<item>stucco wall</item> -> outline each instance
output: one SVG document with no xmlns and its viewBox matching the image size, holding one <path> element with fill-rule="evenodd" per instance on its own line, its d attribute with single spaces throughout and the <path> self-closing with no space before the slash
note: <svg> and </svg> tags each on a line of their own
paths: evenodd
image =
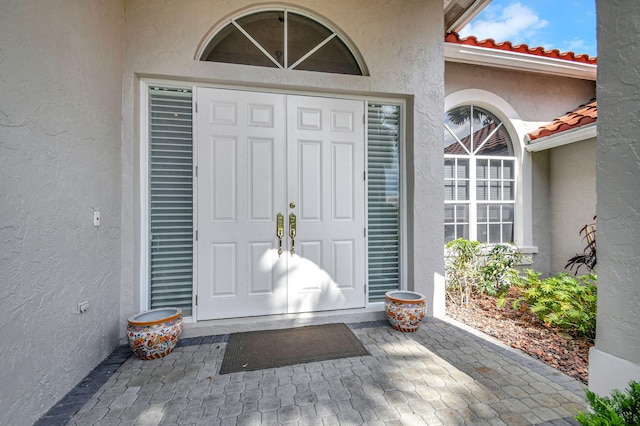
<svg viewBox="0 0 640 426">
<path fill-rule="evenodd" d="M 547 123 L 582 104 L 595 96 L 595 82 L 570 78 L 521 72 L 459 63 L 445 62 L 445 95 L 464 89 L 473 88 L 480 88 L 491 92 L 506 100 L 517 112 L 521 119 L 526 123 L 530 122 L 533 130 L 537 127 L 537 123 Z"/>
<path fill-rule="evenodd" d="M 362 54 L 370 72 L 370 77 L 361 77 L 194 61 L 196 50 L 202 39 L 219 20 L 255 3 L 251 1 L 212 2 L 208 0 L 177 1 L 136 0 L 126 2 L 126 46 L 124 76 L 123 211 L 122 236 L 122 277 L 123 283 L 121 320 L 140 309 L 140 257 L 140 144 L 138 112 L 139 78 L 158 77 L 193 82 L 268 88 L 278 91 L 286 89 L 356 95 L 383 94 L 407 99 L 409 107 L 407 175 L 414 173 L 406 198 L 410 202 L 408 210 L 408 231 L 409 286 L 427 294 L 432 303 L 435 280 L 442 280 L 443 209 L 439 208 L 443 198 L 442 183 L 441 132 L 443 80 L 442 0 L 357 1 L 353 0 L 309 0 L 293 2 L 297 7 L 309 10 L 338 28 L 349 37 Z"/>
<path fill-rule="evenodd" d="M 595 96 L 595 82 L 551 75 L 544 75 L 450 62 L 445 63 L 445 95 L 448 96 L 457 92 L 470 89 L 478 89 L 486 91 L 500 98 L 512 108 L 519 121 L 516 125 L 520 126 L 522 133 L 518 142 L 524 148 L 524 135 L 529 132 L 576 108 Z M 520 190 L 521 197 L 530 190 L 529 207 L 524 204 L 524 208 L 531 211 L 531 217 L 523 217 L 531 221 L 530 228 L 531 239 L 523 244 L 537 247 L 537 253 L 532 255 L 534 262 L 533 267 L 544 274 L 551 272 L 554 267 L 551 230 L 553 218 L 550 213 L 549 206 L 552 188 L 556 183 L 552 176 L 553 170 L 552 156 L 545 152 L 535 153 L 524 152 L 522 166 L 525 185 Z M 530 179 L 530 186 L 526 184 L 526 179 Z"/>
<path fill-rule="evenodd" d="M 0 148 L 0 304 L 3 314 L 0 319 L 0 425 L 32 424 L 113 350 L 118 341 L 120 246 L 120 184 L 121 100 L 124 10 L 122 1 L 83 1 L 50 2 L 20 0 L 2 2 L 0 22 Z M 102 226 L 93 228 L 93 209 L 102 212 Z M 89 311 L 80 315 L 75 311 L 80 301 L 89 301 Z"/>
<path fill-rule="evenodd" d="M 549 206 L 550 190 L 550 155 L 549 151 L 540 151 L 542 152 L 531 153 L 532 165 L 532 208 L 533 244 L 538 248 L 538 252 L 532 257 L 534 261 L 532 268 L 546 275 L 549 273 L 551 260 L 550 258 L 551 236 L 551 218 Z"/>
<path fill-rule="evenodd" d="M 584 141 L 570 144 L 552 149 L 550 153 L 550 186 L 551 246 L 551 272 L 555 273 L 565 271 L 565 265 L 570 258 L 577 254 L 581 254 L 586 244 L 579 232 L 583 225 L 593 223 L 596 210 L 596 154 L 596 140 L 595 138 Z M 589 271 L 584 267 L 580 267 L 579 274 L 585 274 Z"/>
<path fill-rule="evenodd" d="M 597 0 L 599 69 L 597 94 L 599 111 L 597 147 L 597 178 L 596 185 L 598 196 L 597 214 L 598 238 L 598 314 L 595 346 L 590 353 L 590 388 L 603 394 L 613 388 L 624 389 L 630 379 L 640 380 L 640 200 L 638 189 L 640 185 L 640 158 L 638 154 L 640 113 L 640 77 L 637 66 L 640 55 L 640 3 L 634 0 Z"/>
</svg>

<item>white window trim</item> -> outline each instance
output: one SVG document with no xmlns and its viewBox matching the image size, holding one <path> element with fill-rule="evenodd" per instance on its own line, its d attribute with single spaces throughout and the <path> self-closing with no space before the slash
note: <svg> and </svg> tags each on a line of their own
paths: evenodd
<svg viewBox="0 0 640 426">
<path fill-rule="evenodd" d="M 511 138 L 517 165 L 516 206 L 514 230 L 514 243 L 527 253 L 537 253 L 537 248 L 533 246 L 532 193 L 532 176 L 531 155 L 525 148 L 525 138 L 527 131 L 522 120 L 516 111 L 506 100 L 491 92 L 480 89 L 464 89 L 450 94 L 445 97 L 445 108 L 444 113 L 458 106 L 472 104 L 483 108 L 490 112 L 502 121 L 504 127 Z"/>
<path fill-rule="evenodd" d="M 399 264 L 400 272 L 399 277 L 400 281 L 399 286 L 399 290 L 407 290 L 408 276 L 408 254 L 407 221 L 407 165 L 406 150 L 407 116 L 406 101 L 398 98 L 368 97 L 364 97 L 365 104 L 371 103 L 398 106 L 400 109 L 400 133 L 398 150 L 400 171 L 398 196 L 400 201 L 399 208 L 400 225 L 399 234 L 400 239 L 399 244 L 399 256 L 400 260 Z M 374 302 L 369 302 L 369 288 L 367 283 L 366 288 L 365 305 L 368 309 L 372 307 L 377 308 L 384 307 L 384 301 Z M 367 114 L 365 114 L 365 153 L 368 153 L 369 144 L 368 133 L 368 123 Z M 369 262 L 367 248 L 367 253 L 365 273 L 367 282 L 368 283 L 368 270 Z M 368 246 L 368 233 L 364 243 Z M 366 157 L 364 162 L 368 165 Z M 368 200 L 366 193 L 365 200 Z M 364 186 L 368 185 L 368 180 Z M 366 215 L 368 218 L 368 209 Z"/>
<path fill-rule="evenodd" d="M 327 18 L 309 10 L 297 7 L 276 3 L 264 5 L 250 6 L 236 11 L 231 14 L 226 16 L 213 25 L 203 37 L 197 47 L 194 56 L 194 60 L 200 61 L 206 49 L 215 36 L 228 25 L 245 16 L 260 12 L 273 11 L 291 12 L 308 18 L 321 24 L 341 40 L 347 47 L 360 68 L 363 76 L 369 76 L 370 74 L 363 55 L 357 48 L 355 43 L 337 25 Z M 303 61 L 301 60 L 293 64 L 288 64 L 288 68 L 295 69 L 294 66 Z M 278 63 L 278 68 L 282 68 Z"/>
<path fill-rule="evenodd" d="M 140 189 L 139 193 L 140 211 L 140 232 L 139 236 L 140 246 L 139 297 L 140 303 L 139 310 L 142 311 L 149 309 L 150 298 L 149 291 L 149 204 L 149 117 L 149 110 L 148 106 L 149 98 L 149 88 L 156 86 L 177 89 L 185 89 L 192 90 L 195 86 L 189 83 L 166 80 L 146 79 L 140 79 L 139 106 L 140 116 L 139 114 L 140 133 L 139 150 L 140 148 L 139 175 Z M 185 317 L 185 322 L 192 322 L 195 317 Z"/>
<path fill-rule="evenodd" d="M 138 287 L 140 304 L 139 311 L 144 311 L 148 309 L 150 296 L 148 287 L 149 277 L 149 216 L 149 204 L 148 200 L 149 192 L 149 184 L 148 179 L 149 167 L 148 163 L 149 159 L 149 109 L 148 105 L 149 99 L 149 85 L 145 80 L 140 80 L 139 107 L 140 138 L 139 145 L 140 152 L 139 171 L 140 193 L 139 191 L 140 219 L 140 233 L 139 237 L 140 245 L 140 260 L 139 283 Z"/>
<path fill-rule="evenodd" d="M 143 311 L 149 309 L 149 245 L 149 207 L 148 203 L 149 191 L 148 173 L 149 149 L 149 123 L 148 116 L 149 88 L 155 86 L 179 89 L 188 89 L 194 91 L 193 102 L 196 102 L 195 92 L 197 87 L 206 87 L 231 88 L 267 92 L 330 97 L 360 100 L 366 103 L 376 103 L 400 106 L 401 128 L 399 144 L 400 168 L 399 194 L 400 198 L 400 289 L 406 289 L 408 281 L 407 212 L 407 162 L 406 153 L 407 113 L 406 100 L 399 98 L 390 98 L 370 96 L 360 96 L 329 92 L 324 93 L 312 92 L 303 92 L 284 89 L 262 88 L 194 83 L 179 81 L 145 78 L 140 78 L 139 83 L 139 154 L 139 177 L 140 187 L 139 192 L 140 214 L 139 243 L 140 257 L 138 290 L 140 303 L 139 310 Z M 368 285 L 365 297 L 365 309 L 371 309 L 378 310 L 385 302 L 369 302 Z M 184 318 L 185 322 L 195 322 L 197 307 L 194 301 L 193 306 L 193 316 Z M 365 137 L 365 154 L 368 148 L 368 137 Z M 368 266 L 364 273 L 368 281 Z M 366 134 L 366 113 L 365 115 L 365 136 Z M 194 258 L 196 249 L 194 246 Z M 194 298 L 196 293 L 194 288 Z"/>
</svg>

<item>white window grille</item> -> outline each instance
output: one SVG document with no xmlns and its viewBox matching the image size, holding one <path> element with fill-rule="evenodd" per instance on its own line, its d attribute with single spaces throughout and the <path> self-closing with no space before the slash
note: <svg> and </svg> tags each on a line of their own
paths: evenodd
<svg viewBox="0 0 640 426">
<path fill-rule="evenodd" d="M 200 60 L 205 61 L 240 64 L 294 70 L 301 70 L 354 75 L 367 75 L 363 60 L 356 55 L 345 37 L 314 18 L 307 16 L 302 12 L 284 8 L 277 8 L 250 12 L 230 19 L 226 25 L 216 32 L 201 53 Z"/>
<path fill-rule="evenodd" d="M 445 114 L 444 161 L 445 216 L 445 242 L 458 238 L 463 238 L 490 243 L 514 242 L 514 233 L 516 198 L 516 160 L 510 138 L 501 121 L 485 109 L 471 105 L 455 107 Z"/>
</svg>

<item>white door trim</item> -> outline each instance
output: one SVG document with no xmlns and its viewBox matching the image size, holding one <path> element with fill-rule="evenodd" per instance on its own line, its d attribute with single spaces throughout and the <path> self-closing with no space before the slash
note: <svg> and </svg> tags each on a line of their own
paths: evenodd
<svg viewBox="0 0 640 426">
<path fill-rule="evenodd" d="M 255 87 L 242 84 L 222 84 L 196 83 L 185 81 L 144 77 L 139 77 L 136 81 L 139 85 L 138 104 L 135 108 L 139 122 L 138 143 L 138 159 L 135 163 L 136 173 L 134 188 L 138 186 L 136 201 L 132 207 L 139 227 L 134 237 L 134 250 L 137 254 L 134 265 L 133 302 L 134 309 L 142 311 L 149 309 L 148 243 L 149 239 L 148 226 L 148 200 L 149 194 L 147 165 L 149 160 L 148 143 L 148 98 L 149 87 L 163 87 L 196 91 L 196 87 L 206 87 L 226 89 L 247 90 L 261 92 L 302 95 L 359 100 L 370 103 L 396 105 L 400 107 L 401 115 L 401 131 L 399 144 L 401 173 L 400 178 L 400 250 L 401 288 L 405 288 L 408 281 L 407 252 L 408 248 L 407 227 L 407 190 L 408 184 L 406 148 L 407 144 L 407 99 L 400 94 L 396 97 L 328 92 L 303 91 L 282 87 Z M 193 297 L 193 317 L 185 317 L 186 322 L 194 322 L 197 314 L 196 295 L 194 290 Z M 382 305 L 382 302 L 368 302 L 368 287 L 367 286 L 366 307 L 371 308 Z M 364 274 L 368 273 L 367 267 Z M 367 139 L 365 133 L 365 144 Z"/>
</svg>

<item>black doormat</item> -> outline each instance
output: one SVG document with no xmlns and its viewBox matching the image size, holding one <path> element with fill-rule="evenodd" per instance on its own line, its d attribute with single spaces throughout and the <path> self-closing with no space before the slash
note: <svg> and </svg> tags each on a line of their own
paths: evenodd
<svg viewBox="0 0 640 426">
<path fill-rule="evenodd" d="M 244 371 L 249 371 L 333 359 L 369 355 L 369 353 L 349 328 L 343 323 L 314 326 L 310 326 L 286 329 L 235 333 L 231 334 L 227 346 L 220 371 L 220 374 Z"/>
</svg>

